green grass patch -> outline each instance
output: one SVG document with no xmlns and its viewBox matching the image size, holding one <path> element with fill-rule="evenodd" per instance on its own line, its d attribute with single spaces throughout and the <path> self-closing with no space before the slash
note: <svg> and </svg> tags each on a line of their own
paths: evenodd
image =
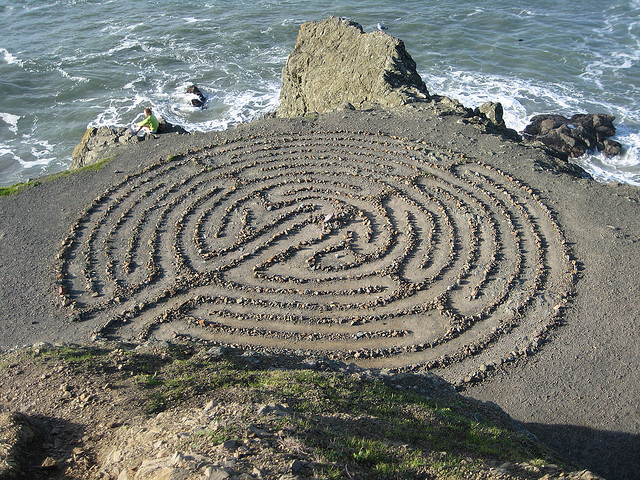
<svg viewBox="0 0 640 480">
<path fill-rule="evenodd" d="M 385 466 L 392 461 L 391 450 L 380 442 L 372 439 L 353 436 L 349 436 L 346 440 L 346 445 L 355 461 L 376 467 L 377 470 L 389 468 Z"/>
<path fill-rule="evenodd" d="M 204 435 L 207 443 L 214 445 L 218 445 L 225 442 L 229 440 L 238 439 L 242 437 L 241 433 L 234 428 L 223 427 L 216 430 L 217 431 L 209 432 Z"/>
<path fill-rule="evenodd" d="M 518 433 L 492 425 L 478 422 L 455 411 L 466 408 L 462 405 L 441 406 L 419 394 L 409 391 L 399 391 L 380 381 L 362 381 L 347 375 L 332 373 L 328 374 L 309 371 L 273 372 L 262 379 L 264 386 L 280 392 L 304 418 L 326 415 L 329 406 L 334 415 L 349 415 L 358 421 L 336 421 L 333 427 L 320 432 L 317 426 L 309 428 L 307 438 L 314 439 L 310 447 L 321 450 L 329 463 L 355 464 L 383 478 L 413 478 L 437 471 L 439 475 L 450 475 L 460 478 L 478 469 L 482 462 L 496 460 L 518 462 L 526 462 L 550 455 L 541 445 L 534 444 Z M 443 457 L 428 452 L 448 452 Z M 359 434 L 346 436 L 342 432 L 355 432 Z M 412 445 L 408 449 L 396 445 Z M 463 462 L 464 458 L 478 459 Z M 318 441 L 318 439 L 333 439 L 330 441 Z"/>
<path fill-rule="evenodd" d="M 294 429 L 309 448 L 320 453 L 325 460 L 320 473 L 323 478 L 339 478 L 345 471 L 360 472 L 368 478 L 413 478 L 435 474 L 462 479 L 490 461 L 526 462 L 548 457 L 548 451 L 516 432 L 476 421 L 458 412 L 465 409 L 463 404 L 440 405 L 413 391 L 398 390 L 379 380 L 365 380 L 339 373 L 325 373 L 308 370 L 259 370 L 229 359 L 210 361 L 195 356 L 173 362 L 161 370 L 163 381 L 155 383 L 147 401 L 147 411 L 155 413 L 196 395 L 235 389 L 244 401 L 256 403 L 286 402 L 298 415 L 276 420 L 281 427 Z M 334 420 L 326 423 L 327 415 Z"/>
<path fill-rule="evenodd" d="M 108 157 L 96 163 L 71 170 L 67 170 L 27 182 L 19 183 L 6 187 L 0 187 L 0 196 L 16 195 L 29 188 L 34 187 L 43 183 L 53 181 L 65 176 L 87 171 L 97 171 L 102 169 L 102 168 L 116 157 Z"/>
<path fill-rule="evenodd" d="M 41 352 L 39 355 L 45 358 L 56 358 L 73 363 L 86 363 L 98 361 L 106 356 L 109 352 L 108 350 L 82 346 L 62 346 L 51 349 L 47 349 Z"/>
<path fill-rule="evenodd" d="M 101 160 L 92 164 L 81 167 L 76 169 L 63 171 L 56 174 L 50 175 L 42 178 L 42 181 L 53 181 L 65 176 L 72 175 L 82 172 L 93 171 L 99 171 L 115 158 L 113 155 L 112 157 L 108 157 Z"/>
<path fill-rule="evenodd" d="M 33 186 L 39 182 L 33 181 L 23 183 L 18 183 L 8 187 L 0 187 L 0 196 L 6 196 L 18 194 L 24 190 Z"/>
<path fill-rule="evenodd" d="M 139 385 L 150 388 L 161 385 L 165 382 L 160 378 L 159 379 L 157 372 L 153 374 L 142 374 L 137 377 L 136 381 Z"/>
<path fill-rule="evenodd" d="M 515 430 L 476 420 L 472 403 L 451 393 L 432 400 L 412 390 L 398 389 L 380 379 L 363 379 L 358 376 L 336 372 L 271 369 L 268 362 L 257 363 L 253 357 L 230 355 L 212 358 L 191 347 L 174 345 L 159 355 L 125 347 L 108 350 L 88 347 L 63 347 L 42 351 L 37 358 L 56 358 L 80 369 L 119 372 L 137 390 L 136 399 L 143 398 L 142 408 L 150 415 L 189 403 L 197 407 L 208 401 L 257 406 L 240 411 L 239 424 L 205 433 L 194 441 L 200 446 L 215 445 L 246 435 L 246 425 L 252 424 L 272 432 L 283 432 L 281 450 L 289 452 L 285 439 L 295 438 L 302 452 L 312 452 L 314 474 L 320 478 L 406 479 L 421 478 L 474 478 L 477 472 L 487 471 L 489 464 L 502 463 L 540 465 L 561 463 L 541 445 L 530 441 Z M 258 405 L 274 403 L 288 404 L 290 414 L 284 416 L 270 415 L 255 417 Z"/>
<path fill-rule="evenodd" d="M 155 391 L 148 394 L 146 399 L 145 404 L 144 410 L 148 413 L 158 413 L 163 411 L 166 409 L 169 402 L 166 396 L 159 392 Z"/>
</svg>

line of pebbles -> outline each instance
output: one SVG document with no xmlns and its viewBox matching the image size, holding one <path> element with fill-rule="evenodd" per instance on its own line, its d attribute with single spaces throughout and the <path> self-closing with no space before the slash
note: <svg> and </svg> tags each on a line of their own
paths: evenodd
<svg viewBox="0 0 640 480">
<path fill-rule="evenodd" d="M 125 326 L 141 343 L 163 333 L 169 325 L 189 325 L 186 331 L 175 330 L 173 334 L 211 344 L 247 345 L 273 351 L 304 348 L 344 361 L 370 361 L 411 370 L 440 368 L 482 354 L 488 358 L 473 368 L 468 381 L 478 380 L 493 366 L 533 353 L 542 343 L 547 331 L 557 324 L 572 293 L 577 273 L 576 263 L 554 214 L 531 187 L 490 165 L 424 142 L 382 134 L 340 130 L 297 134 L 268 133 L 234 138 L 183 155 L 164 159 L 127 176 L 97 196 L 74 223 L 57 256 L 56 278 L 60 303 L 73 321 L 101 319 L 93 338 L 117 338 Z M 510 337 L 509 348 L 495 348 Z"/>
</svg>

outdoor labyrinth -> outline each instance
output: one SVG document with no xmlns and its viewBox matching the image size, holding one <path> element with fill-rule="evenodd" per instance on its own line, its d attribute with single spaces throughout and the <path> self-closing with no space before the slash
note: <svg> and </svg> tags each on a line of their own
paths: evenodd
<svg viewBox="0 0 640 480">
<path fill-rule="evenodd" d="M 94 321 L 97 337 L 139 341 L 184 338 L 215 344 L 243 345 L 259 350 L 308 350 L 373 367 L 434 368 L 462 362 L 496 364 L 514 354 L 532 353 L 547 330 L 556 323 L 573 288 L 576 269 L 559 226 L 551 213 L 530 187 L 494 168 L 423 142 L 364 132 L 327 131 L 304 134 L 269 134 L 234 139 L 178 157 L 165 159 L 130 175 L 98 195 L 77 220 L 58 254 L 58 294 L 73 321 Z"/>
</svg>

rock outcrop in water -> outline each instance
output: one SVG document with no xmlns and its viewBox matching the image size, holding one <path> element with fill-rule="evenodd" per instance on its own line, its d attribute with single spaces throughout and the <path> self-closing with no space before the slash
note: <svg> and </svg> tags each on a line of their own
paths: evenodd
<svg viewBox="0 0 640 480">
<path fill-rule="evenodd" d="M 201 91 L 196 85 L 190 85 L 185 92 L 194 96 L 191 100 L 191 104 L 196 107 L 200 108 L 204 108 L 207 100 L 205 96 Z"/>
<path fill-rule="evenodd" d="M 364 109 L 377 104 L 387 108 L 429 99 L 427 88 L 416 70 L 416 64 L 407 52 L 402 41 L 383 32 L 364 33 L 363 28 L 355 22 L 330 16 L 325 21 L 304 23 L 300 29 L 295 48 L 289 57 L 283 70 L 283 81 L 277 117 L 296 117 L 312 112 L 325 113 L 342 107 Z"/>
<path fill-rule="evenodd" d="M 577 114 L 569 118 L 554 114 L 545 114 L 532 117 L 530 124 L 523 131 L 523 139 L 527 142 L 540 142 L 547 146 L 564 153 L 571 157 L 580 157 L 588 151 L 598 150 L 606 156 L 613 156 L 621 153 L 621 143 L 608 139 L 615 134 L 615 128 L 613 124 L 614 116 L 603 114 Z"/>
<path fill-rule="evenodd" d="M 85 132 L 80 142 L 74 149 L 72 153 L 72 162 L 69 169 L 74 169 L 93 164 L 113 154 L 115 149 L 120 146 L 139 142 L 154 137 L 150 135 L 139 136 L 133 133 L 129 128 L 123 127 L 90 127 Z M 160 123 L 157 133 L 189 133 L 181 127 L 166 122 L 159 117 Z"/>
</svg>

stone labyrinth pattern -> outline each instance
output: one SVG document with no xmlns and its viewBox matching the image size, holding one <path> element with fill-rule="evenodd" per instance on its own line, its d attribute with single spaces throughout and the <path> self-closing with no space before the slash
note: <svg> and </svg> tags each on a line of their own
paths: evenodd
<svg viewBox="0 0 640 480">
<path fill-rule="evenodd" d="M 141 341 L 182 338 L 213 344 L 240 345 L 268 351 L 298 350 L 312 351 L 368 366 L 411 369 L 440 367 L 478 357 L 485 364 L 504 362 L 509 355 L 532 353 L 547 330 L 557 322 L 576 281 L 576 265 L 552 213 L 529 186 L 491 166 L 420 141 L 363 132 L 323 131 L 303 134 L 265 134 L 232 139 L 181 156 L 162 160 L 130 175 L 101 193 L 75 222 L 58 255 L 58 292 L 73 321 L 98 320 L 95 337 Z"/>
</svg>

